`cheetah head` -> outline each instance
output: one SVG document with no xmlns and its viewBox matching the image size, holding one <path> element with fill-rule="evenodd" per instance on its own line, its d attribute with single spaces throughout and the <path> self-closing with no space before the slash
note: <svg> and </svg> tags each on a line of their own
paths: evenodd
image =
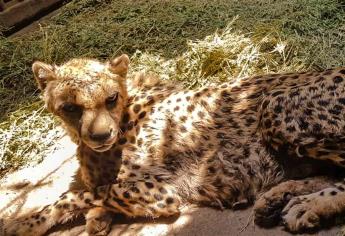
<svg viewBox="0 0 345 236">
<path fill-rule="evenodd" d="M 129 59 L 127 55 L 126 54 L 104 63 L 91 59 L 73 59 L 64 64 L 59 66 L 46 64 L 38 61 L 34 62 L 32 68 L 34 76 L 43 95 L 43 98 L 49 111 L 61 118 L 66 129 L 70 136 L 77 142 L 82 142 L 97 152 L 104 152 L 111 148 L 118 138 L 120 130 L 120 123 L 126 106 L 127 94 L 125 78 L 127 73 L 129 63 Z"/>
</svg>

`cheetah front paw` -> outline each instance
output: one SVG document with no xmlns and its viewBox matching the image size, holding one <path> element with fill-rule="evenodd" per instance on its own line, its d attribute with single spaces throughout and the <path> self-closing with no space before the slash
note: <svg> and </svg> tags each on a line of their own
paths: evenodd
<svg viewBox="0 0 345 236">
<path fill-rule="evenodd" d="M 264 227 L 272 227 L 276 225 L 280 222 L 281 218 L 281 213 L 284 207 L 289 201 L 293 197 L 291 193 L 287 192 L 275 191 L 275 189 L 271 189 L 273 190 L 267 192 L 260 197 L 255 203 L 254 208 L 254 220 L 257 225 Z"/>
<path fill-rule="evenodd" d="M 308 231 L 316 229 L 320 226 L 320 216 L 313 208 L 315 207 L 313 201 L 304 197 L 294 197 L 287 205 L 282 212 L 283 223 L 286 229 L 291 232 L 295 232 Z"/>
<path fill-rule="evenodd" d="M 109 232 L 111 228 L 112 220 L 112 213 L 108 212 L 101 208 L 94 208 L 96 209 L 92 209 L 87 213 L 86 218 L 86 230 L 88 234 L 94 236 L 92 235 L 99 236 L 108 235 Z"/>
</svg>

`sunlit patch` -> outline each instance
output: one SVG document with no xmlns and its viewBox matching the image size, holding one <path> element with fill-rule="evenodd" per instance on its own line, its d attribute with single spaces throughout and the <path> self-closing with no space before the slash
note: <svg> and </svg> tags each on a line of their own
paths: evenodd
<svg viewBox="0 0 345 236">
<path fill-rule="evenodd" d="M 169 235 L 169 226 L 165 224 L 157 224 L 153 225 L 148 225 L 144 227 L 140 230 L 140 235 Z"/>
<path fill-rule="evenodd" d="M 54 149 L 55 151 L 46 157 L 43 162 L 36 166 L 27 168 L 8 175 L 7 178 L 2 179 L 0 183 L 0 193 L 1 197 L 0 206 L 0 218 L 6 218 L 8 215 L 12 217 L 21 215 L 29 212 L 33 209 L 38 209 L 46 205 L 50 204 L 59 199 L 60 195 L 69 189 L 79 166 L 77 159 L 75 158 L 76 146 L 67 136 L 55 143 Z"/>
<path fill-rule="evenodd" d="M 90 70 L 94 72 L 98 72 L 98 73 L 103 71 L 105 68 L 104 64 L 101 63 L 97 61 L 89 61 L 87 65 L 87 66 Z"/>
</svg>

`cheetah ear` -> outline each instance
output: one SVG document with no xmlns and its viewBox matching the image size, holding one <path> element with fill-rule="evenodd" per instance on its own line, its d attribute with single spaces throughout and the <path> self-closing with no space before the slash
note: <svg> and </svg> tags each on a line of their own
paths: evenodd
<svg viewBox="0 0 345 236">
<path fill-rule="evenodd" d="M 55 79 L 54 67 L 51 65 L 38 61 L 37 61 L 33 63 L 32 68 L 33 73 L 36 80 L 38 84 L 39 89 L 42 91 L 46 88 L 48 82 Z"/>
<path fill-rule="evenodd" d="M 130 60 L 128 56 L 129 55 L 123 54 L 122 55 L 114 59 L 110 60 L 109 65 L 110 71 L 111 71 L 116 74 L 120 75 L 122 77 L 126 77 L 128 70 Z"/>
</svg>

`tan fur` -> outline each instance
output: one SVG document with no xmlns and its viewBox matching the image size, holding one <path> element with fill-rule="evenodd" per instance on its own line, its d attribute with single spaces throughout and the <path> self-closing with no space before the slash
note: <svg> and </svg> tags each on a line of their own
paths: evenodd
<svg viewBox="0 0 345 236">
<path fill-rule="evenodd" d="M 38 219 L 50 217 L 46 220 L 33 223 L 31 219 L 15 221 L 7 228 L 8 232 L 29 235 L 41 234 L 55 224 L 66 221 L 66 213 L 92 210 L 87 216 L 88 233 L 107 231 L 109 222 L 106 211 L 119 212 L 129 216 L 146 216 L 157 217 L 178 214 L 181 206 L 190 203 L 204 204 L 221 208 L 227 207 L 236 209 L 248 206 L 263 192 L 292 176 L 304 177 L 319 171 L 312 159 L 326 159 L 339 166 L 345 166 L 343 147 L 345 123 L 344 119 L 345 93 L 344 87 L 345 69 L 338 69 L 311 73 L 267 75 L 241 79 L 220 85 L 191 90 L 184 89 L 177 85 L 162 81 L 151 75 L 139 74 L 133 79 L 125 79 L 129 60 L 125 54 L 107 63 L 89 59 L 74 59 L 60 66 L 52 66 L 39 62 L 34 63 L 33 70 L 40 87 L 44 90 L 44 99 L 49 110 L 63 120 L 67 130 L 79 145 L 78 152 L 83 180 L 89 191 L 81 192 L 69 192 L 63 195 L 59 201 L 37 214 Z M 332 185 L 332 181 L 314 179 L 313 185 L 295 181 L 283 183 L 264 195 L 258 202 L 255 208 L 257 223 L 264 222 L 263 218 L 277 218 L 279 223 L 281 210 L 289 202 L 283 199 L 289 189 L 295 189 L 293 195 L 307 194 L 318 191 L 326 185 Z M 294 231 L 305 230 L 303 224 L 294 223 L 293 215 L 288 212 L 295 207 L 287 207 L 285 221 L 288 229 Z M 302 167 L 303 171 L 294 172 L 291 168 L 286 167 L 285 163 L 292 163 L 297 160 L 298 164 L 292 169 Z M 316 211 L 321 216 L 326 211 Z M 265 211 L 269 206 L 274 211 Z"/>
</svg>

